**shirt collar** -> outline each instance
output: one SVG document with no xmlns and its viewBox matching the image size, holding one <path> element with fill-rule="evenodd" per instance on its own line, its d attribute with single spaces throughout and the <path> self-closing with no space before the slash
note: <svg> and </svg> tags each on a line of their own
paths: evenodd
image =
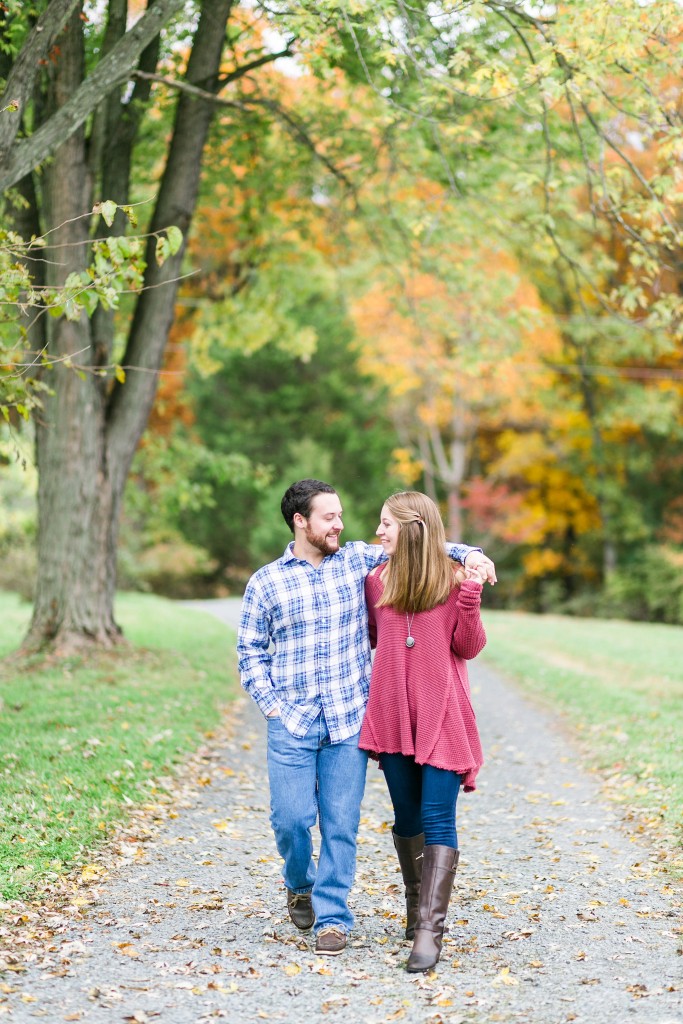
<svg viewBox="0 0 683 1024">
<path fill-rule="evenodd" d="M 306 560 L 299 559 L 293 554 L 294 541 L 291 541 L 286 547 L 281 560 L 285 564 L 293 562 L 310 565 Z M 320 565 L 324 564 L 327 560 L 335 558 L 341 555 L 343 547 L 340 545 L 339 550 L 324 557 Z"/>
<path fill-rule="evenodd" d="M 294 541 L 291 541 L 286 547 L 282 557 L 282 561 L 286 563 L 292 561 L 299 561 L 296 557 L 293 552 Z"/>
</svg>

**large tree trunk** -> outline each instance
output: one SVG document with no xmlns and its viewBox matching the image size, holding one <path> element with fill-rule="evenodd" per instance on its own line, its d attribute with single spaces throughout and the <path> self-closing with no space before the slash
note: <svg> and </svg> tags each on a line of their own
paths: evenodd
<svg viewBox="0 0 683 1024">
<path fill-rule="evenodd" d="M 109 502 L 104 431 L 105 397 L 100 381 L 88 373 L 82 377 L 58 360 L 73 359 L 74 363 L 90 364 L 90 323 L 84 314 L 76 323 L 62 318 L 47 323 L 48 346 L 51 357 L 57 361 L 47 380 L 53 391 L 36 426 L 37 465 L 39 474 L 38 577 L 35 607 L 28 642 L 31 647 L 55 638 L 67 646 L 73 637 L 85 637 L 106 642 L 118 635 L 111 610 L 102 598 L 109 569 L 103 556 L 101 540 Z M 84 132 L 79 129 L 60 147 L 44 177 L 43 192 L 47 226 L 62 225 L 51 237 L 48 270 L 49 282 L 59 287 L 71 273 L 84 270 L 88 262 L 88 219 L 73 220 L 91 207 L 91 183 L 87 170 Z M 83 34 L 78 11 L 70 20 L 61 41 L 59 62 L 50 87 L 50 103 L 59 108 L 79 85 L 83 74 Z"/>
<path fill-rule="evenodd" d="M 49 377 L 54 393 L 37 428 L 37 456 L 39 475 L 38 579 L 34 613 L 26 645 L 36 649 L 50 643 L 63 652 L 88 643 L 113 644 L 121 636 L 113 615 L 119 513 L 129 468 L 153 404 L 159 372 L 172 319 L 183 250 L 158 268 L 150 241 L 145 286 L 136 307 L 124 362 L 135 368 L 109 393 L 105 379 L 87 372 L 83 378 L 64 365 L 57 365 Z M 179 101 L 171 146 L 151 230 L 175 224 L 187 233 L 197 200 L 202 155 L 214 109 L 209 101 L 183 95 Z M 63 224 L 91 209 L 92 199 L 84 133 L 79 129 L 59 148 L 46 179 L 45 195 L 49 206 L 49 226 Z M 206 90 L 217 90 L 222 49 L 232 0 L 213 0 L 203 6 L 186 78 Z M 76 324 L 62 319 L 51 322 L 50 355 L 56 359 L 71 355 L 75 363 L 99 366 L 108 347 L 107 331 L 99 322 L 97 344 L 93 344 L 91 324 L 84 315 Z M 64 34 L 53 89 L 56 106 L 65 102 L 78 86 L 82 75 L 82 33 L 80 19 L 74 18 Z M 79 244 L 87 241 L 89 225 L 87 218 L 67 224 L 56 233 L 61 262 L 53 269 L 55 283 L 61 283 L 71 271 L 85 268 L 87 246 Z"/>
</svg>

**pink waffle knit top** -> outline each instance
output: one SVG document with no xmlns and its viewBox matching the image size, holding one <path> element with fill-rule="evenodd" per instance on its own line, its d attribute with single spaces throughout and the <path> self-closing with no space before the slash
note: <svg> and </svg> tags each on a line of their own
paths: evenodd
<svg viewBox="0 0 683 1024">
<path fill-rule="evenodd" d="M 416 762 L 454 771 L 463 776 L 464 790 L 469 791 L 476 789 L 476 776 L 483 759 L 465 661 L 474 658 L 484 647 L 486 638 L 480 615 L 481 584 L 468 580 L 452 591 L 445 603 L 414 615 L 409 632 L 416 642 L 410 649 L 405 645 L 411 616 L 390 607 L 375 607 L 383 591 L 381 575 L 373 573 L 366 578 L 365 586 L 372 646 L 376 646 L 367 708 L 358 745 L 377 757 L 382 753 L 401 753 L 415 756 Z"/>
</svg>

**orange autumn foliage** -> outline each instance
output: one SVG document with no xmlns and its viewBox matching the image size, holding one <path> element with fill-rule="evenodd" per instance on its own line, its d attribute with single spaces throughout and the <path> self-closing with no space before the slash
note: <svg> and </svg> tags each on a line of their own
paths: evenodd
<svg viewBox="0 0 683 1024">
<path fill-rule="evenodd" d="M 173 431 L 176 424 L 181 424 L 185 427 L 191 427 L 195 420 L 191 404 L 185 392 L 185 380 L 188 366 L 186 349 L 183 343 L 191 333 L 191 327 L 181 314 L 176 317 L 170 334 L 153 408 L 148 423 L 148 433 L 167 438 Z"/>
</svg>

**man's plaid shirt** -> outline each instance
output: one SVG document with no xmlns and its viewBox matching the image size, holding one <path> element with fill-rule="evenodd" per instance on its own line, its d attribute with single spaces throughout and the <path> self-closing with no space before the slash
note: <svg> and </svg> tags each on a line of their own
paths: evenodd
<svg viewBox="0 0 683 1024">
<path fill-rule="evenodd" d="M 281 558 L 260 568 L 250 579 L 244 595 L 238 639 L 239 668 L 243 687 L 254 698 L 264 715 L 278 710 L 284 727 L 293 735 L 303 737 L 322 711 L 332 743 L 339 742 L 359 732 L 369 691 L 371 663 L 364 581 L 368 573 L 386 558 L 381 546 L 355 542 L 347 543 L 333 554 L 326 556 L 317 568 L 293 555 L 291 542 Z M 448 555 L 462 561 L 473 548 L 464 545 L 448 545 Z"/>
</svg>

